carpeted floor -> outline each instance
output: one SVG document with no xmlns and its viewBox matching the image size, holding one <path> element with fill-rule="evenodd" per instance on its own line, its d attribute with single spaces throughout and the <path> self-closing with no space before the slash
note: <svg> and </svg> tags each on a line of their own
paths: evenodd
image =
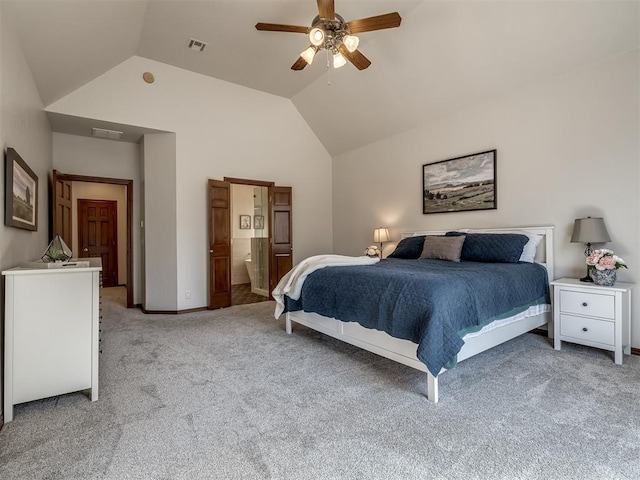
<svg viewBox="0 0 640 480">
<path fill-rule="evenodd" d="M 624 366 L 615 366 L 608 352 L 566 344 L 561 352 L 554 351 L 544 337 L 528 334 L 463 362 L 440 379 L 441 402 L 435 406 L 426 400 L 424 374 L 298 326 L 290 337 L 284 333 L 284 320 L 273 320 L 273 301 L 176 316 L 148 315 L 125 309 L 123 289 L 104 289 L 103 352 L 100 367 L 100 399 L 92 403 L 81 392 L 20 405 L 15 408 L 15 419 L 0 430 L 0 480 L 53 479 L 523 479 L 636 479 L 640 477 L 640 357 L 625 357 Z"/>
</svg>

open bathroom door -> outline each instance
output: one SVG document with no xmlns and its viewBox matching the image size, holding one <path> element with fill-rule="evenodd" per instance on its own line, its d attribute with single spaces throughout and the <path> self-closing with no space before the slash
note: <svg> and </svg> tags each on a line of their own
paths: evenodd
<svg viewBox="0 0 640 480">
<path fill-rule="evenodd" d="M 275 186 L 270 190 L 272 191 L 271 214 L 271 231 L 270 238 L 271 242 L 270 277 L 270 298 L 272 298 L 271 293 L 279 281 L 293 266 L 292 214 L 292 187 L 283 187 Z"/>
<path fill-rule="evenodd" d="M 230 182 L 213 180 L 208 180 L 209 198 L 209 269 L 210 273 L 209 286 L 209 310 L 231 306 L 231 217 Z"/>
</svg>

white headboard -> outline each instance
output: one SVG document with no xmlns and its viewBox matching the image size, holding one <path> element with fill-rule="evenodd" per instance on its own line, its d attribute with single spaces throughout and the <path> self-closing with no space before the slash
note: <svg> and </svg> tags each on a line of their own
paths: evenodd
<svg viewBox="0 0 640 480">
<path fill-rule="evenodd" d="M 536 257 L 536 262 L 545 266 L 548 273 L 549 281 L 555 280 L 554 273 L 554 260 L 553 231 L 555 227 L 551 226 L 542 226 L 540 227 L 516 227 L 494 228 L 470 228 L 452 229 L 437 231 L 423 231 L 401 232 L 401 238 L 423 235 L 443 235 L 449 231 L 455 231 L 471 233 L 517 233 L 519 232 L 533 234 L 542 235 L 543 239 L 537 248 Z"/>
</svg>

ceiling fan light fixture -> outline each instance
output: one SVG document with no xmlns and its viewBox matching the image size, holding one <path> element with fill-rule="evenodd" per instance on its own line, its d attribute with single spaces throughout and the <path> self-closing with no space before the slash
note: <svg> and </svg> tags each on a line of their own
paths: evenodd
<svg viewBox="0 0 640 480">
<path fill-rule="evenodd" d="M 345 65 L 346 64 L 346 60 L 344 56 L 340 53 L 338 52 L 333 55 L 333 68 L 339 68 Z"/>
<path fill-rule="evenodd" d="M 356 50 L 357 50 L 359 43 L 359 39 L 357 36 L 351 35 L 345 35 L 343 39 L 343 43 L 349 52 L 352 53 Z"/>
<path fill-rule="evenodd" d="M 309 37 L 311 42 L 313 46 L 319 46 L 324 42 L 325 38 L 325 32 L 321 29 L 317 27 L 313 27 L 309 33 Z"/>
<path fill-rule="evenodd" d="M 309 46 L 308 48 L 303 51 L 300 55 L 306 62 L 308 65 L 312 64 L 312 62 L 315 56 L 316 52 L 317 51 L 315 46 Z"/>
</svg>

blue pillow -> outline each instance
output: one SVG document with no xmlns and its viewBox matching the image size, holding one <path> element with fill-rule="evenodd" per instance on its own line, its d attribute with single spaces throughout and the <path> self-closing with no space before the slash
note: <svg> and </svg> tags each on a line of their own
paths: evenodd
<svg viewBox="0 0 640 480">
<path fill-rule="evenodd" d="M 418 259 L 422 253 L 425 235 L 420 236 L 415 236 L 402 239 L 398 244 L 396 248 L 387 258 L 413 259 Z"/>
<path fill-rule="evenodd" d="M 461 261 L 468 261 L 485 262 L 516 263 L 519 261 L 525 245 L 528 241 L 528 236 L 519 234 L 502 234 L 480 233 L 447 232 L 445 236 L 466 236 L 461 253 Z"/>
</svg>

